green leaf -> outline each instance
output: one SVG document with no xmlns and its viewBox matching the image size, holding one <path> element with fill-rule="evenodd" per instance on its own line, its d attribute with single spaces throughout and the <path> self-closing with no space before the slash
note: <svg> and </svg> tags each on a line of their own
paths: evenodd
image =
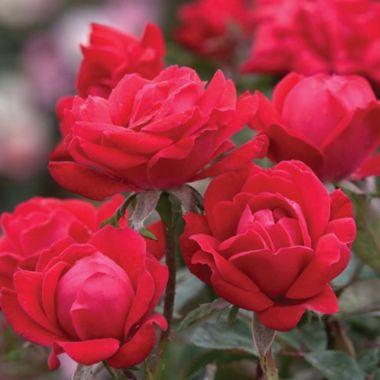
<svg viewBox="0 0 380 380">
<path fill-rule="evenodd" d="M 365 380 L 365 375 L 354 359 L 343 352 L 337 351 L 327 351 L 319 351 L 306 354 L 303 356 L 310 364 L 318 370 L 329 380 Z"/>
<path fill-rule="evenodd" d="M 327 336 L 324 325 L 321 321 L 313 320 L 288 332 L 279 334 L 279 338 L 284 341 L 288 344 L 295 349 L 299 351 L 309 351 L 325 350 L 327 346 Z"/>
<path fill-rule="evenodd" d="M 175 303 L 176 311 L 179 312 L 190 302 L 196 299 L 197 295 L 205 288 L 205 284 L 192 274 L 186 267 L 177 271 L 176 290 Z"/>
<path fill-rule="evenodd" d="M 228 320 L 230 325 L 232 325 L 236 322 L 239 311 L 239 308 L 233 305 L 232 306 L 228 314 Z"/>
<path fill-rule="evenodd" d="M 355 282 L 344 290 L 339 298 L 340 312 L 350 314 L 360 314 L 373 312 L 380 311 L 380 279 L 369 279 Z"/>
<path fill-rule="evenodd" d="M 152 233 L 152 232 L 145 228 L 144 228 L 140 230 L 140 233 L 142 236 L 151 240 L 157 241 L 158 240 L 155 234 Z"/>
<path fill-rule="evenodd" d="M 231 350 L 213 350 L 197 355 L 194 359 L 186 369 L 180 379 L 186 380 L 190 378 L 194 374 L 203 368 L 210 363 L 215 363 L 219 365 L 225 365 L 229 363 L 246 359 L 250 360 L 255 359 L 255 356 L 249 353 L 242 352 Z"/>
<path fill-rule="evenodd" d="M 251 335 L 250 326 L 248 322 L 240 318 L 231 326 L 228 320 L 228 312 L 220 313 L 213 313 L 195 323 L 190 324 L 186 329 L 181 331 L 181 336 L 188 342 L 198 347 L 210 349 L 229 350 L 233 349 L 242 351 L 251 354 L 255 354 L 253 341 Z"/>
<path fill-rule="evenodd" d="M 374 348 L 367 351 L 362 355 L 358 358 L 358 364 L 361 369 L 368 374 L 371 374 L 376 371 L 379 361 L 380 349 L 378 348 Z"/>
<path fill-rule="evenodd" d="M 350 192 L 350 197 L 354 204 L 355 212 L 355 218 L 357 226 L 357 236 L 353 246 L 353 250 L 363 261 L 377 272 L 380 273 L 380 221 L 379 212 L 380 200 L 376 198 L 372 198 L 367 195 L 354 193 Z"/>
<path fill-rule="evenodd" d="M 191 325 L 215 314 L 219 314 L 223 311 L 229 308 L 230 304 L 225 301 L 221 299 L 218 299 L 210 303 L 202 304 L 197 308 L 188 313 L 184 319 L 183 319 L 178 328 L 178 332 L 182 330 L 189 327 Z"/>
</svg>

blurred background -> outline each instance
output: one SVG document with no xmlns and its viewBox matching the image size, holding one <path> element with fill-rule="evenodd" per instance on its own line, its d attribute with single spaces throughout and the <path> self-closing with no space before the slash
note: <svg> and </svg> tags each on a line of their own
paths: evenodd
<svg viewBox="0 0 380 380">
<path fill-rule="evenodd" d="M 195 68 L 203 79 L 209 80 L 217 67 L 222 68 L 226 76 L 234 79 L 238 89 L 258 89 L 268 95 L 279 77 L 260 74 L 242 77 L 228 60 L 214 54 L 195 54 L 174 41 L 174 31 L 179 23 L 177 13 L 180 6 L 193 0 L 0 0 L 0 213 L 13 210 L 16 205 L 34 196 L 71 197 L 52 180 L 47 170 L 48 156 L 59 140 L 58 122 L 54 110 L 60 96 L 75 94 L 75 78 L 81 59 L 80 44 L 87 43 L 91 22 L 104 23 L 140 37 L 147 22 L 153 22 L 162 27 L 166 41 L 166 64 L 186 65 Z M 230 321 L 217 315 L 215 319 L 182 335 L 183 340 L 172 345 L 168 356 L 165 380 L 193 379 L 252 380 L 255 371 L 250 334 L 247 324 L 236 323 L 231 333 Z M 0 380 L 71 380 L 76 364 L 62 357 L 60 370 L 51 372 L 47 368 L 47 349 L 26 343 L 7 327 L 0 314 Z M 326 365 L 298 360 L 297 352 L 305 347 L 315 350 L 326 347 L 330 340 L 321 321 L 308 319 L 309 323 L 294 331 L 281 336 L 281 342 L 292 348 L 283 353 L 281 370 L 292 380 L 321 380 L 326 378 L 314 369 L 323 372 Z M 377 317 L 354 316 L 346 318 L 354 343 L 365 347 L 365 354 L 361 358 L 361 366 L 374 372 L 378 366 L 380 354 L 380 331 L 378 283 L 372 287 L 375 307 L 370 296 L 364 298 L 377 312 Z M 199 304 L 214 299 L 215 295 L 185 269 L 180 269 L 177 279 L 176 317 L 182 316 Z M 236 61 L 247 55 L 251 44 L 246 45 L 234 25 L 227 32 L 227 45 L 233 52 Z M 348 269 L 334 285 L 339 286 L 347 283 L 364 268 L 362 278 L 375 278 L 375 273 L 354 256 Z M 204 30 L 195 25 L 195 36 L 210 33 L 212 42 L 203 44 L 214 53 L 223 39 L 206 21 Z M 342 380 L 340 373 L 346 366 L 340 365 L 335 379 Z M 237 138 L 238 144 L 248 138 L 241 133 Z M 380 380 L 380 368 L 376 376 L 365 379 Z M 230 11 L 221 7 L 220 18 Z M 346 331 L 339 332 L 344 339 L 340 344 L 345 345 Z M 273 0 L 258 0 L 255 2 L 270 4 Z M 219 22 L 211 17 L 210 24 Z M 193 346 L 187 344 L 186 339 L 192 342 Z M 102 379 L 101 375 L 90 379 Z M 278 345 L 276 352 L 283 348 Z"/>
<path fill-rule="evenodd" d="M 179 1 L 159 0 L 110 0 L 104 1 L 88 0 L 0 0 L 0 212 L 13 209 L 16 204 L 34 195 L 53 196 L 65 196 L 50 177 L 46 168 L 49 153 L 58 141 L 58 125 L 55 115 L 55 105 L 60 96 L 74 93 L 75 76 L 81 59 L 79 44 L 87 41 L 90 22 L 98 22 L 117 27 L 125 31 L 140 36 L 146 23 L 150 21 L 165 26 L 165 33 L 169 36 L 171 32 L 173 16 Z"/>
</svg>

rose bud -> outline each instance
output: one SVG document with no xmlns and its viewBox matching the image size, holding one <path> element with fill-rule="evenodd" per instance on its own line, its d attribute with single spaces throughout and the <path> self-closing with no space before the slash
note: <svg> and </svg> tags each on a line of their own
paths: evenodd
<svg viewBox="0 0 380 380">
<path fill-rule="evenodd" d="M 306 310 L 311 310 L 321 313 L 330 314 L 338 311 L 337 299 L 329 283 L 345 269 L 349 261 L 351 244 L 355 237 L 356 230 L 351 201 L 340 189 L 330 194 L 309 167 L 299 161 L 284 161 L 267 171 L 253 164 L 250 169 L 226 174 L 213 180 L 205 193 L 205 216 L 193 213 L 185 214 L 186 229 L 181 237 L 181 247 L 185 261 L 191 272 L 213 287 L 218 295 L 238 307 L 256 312 L 262 324 L 271 329 L 285 331 L 295 327 Z"/>
<path fill-rule="evenodd" d="M 353 176 L 366 176 L 375 174 L 380 171 L 372 156 L 380 145 L 380 102 L 376 100 L 374 93 L 366 80 L 357 76 L 341 76 L 320 74 L 309 77 L 293 73 L 287 76 L 275 87 L 273 96 L 272 103 L 262 96 L 257 116 L 252 119 L 252 127 L 261 131 L 270 138 L 269 156 L 273 161 L 278 162 L 282 160 L 295 159 L 301 160 L 311 167 L 323 181 L 338 181 Z"/>
<path fill-rule="evenodd" d="M 238 98 L 234 84 L 231 80 L 226 80 L 221 71 L 217 72 L 207 86 L 191 68 L 172 66 L 162 71 L 154 80 L 147 80 L 136 74 L 126 75 L 113 90 L 108 99 L 92 96 L 85 99 L 78 97 L 74 99 L 71 111 L 66 113 L 67 131 L 64 141 L 65 154 L 53 154 L 49 167 L 51 175 L 64 188 L 92 199 L 100 200 L 113 194 L 125 191 L 140 191 L 148 189 L 163 189 L 174 188 L 199 179 L 210 177 L 229 170 L 234 170 L 251 162 L 251 159 L 265 155 L 267 146 L 267 137 L 261 136 L 230 152 L 235 145 L 229 138 L 245 125 L 252 116 L 258 104 L 256 97 L 245 94 Z M 221 159 L 226 152 L 230 153 Z"/>
<path fill-rule="evenodd" d="M 86 244 L 72 243 L 44 251 L 35 269 L 31 271 L 20 269 L 14 274 L 14 289 L 3 288 L 1 300 L 2 309 L 6 319 L 16 332 L 31 342 L 52 348 L 49 360 L 49 368 L 54 369 L 59 366 L 58 354 L 65 353 L 80 364 L 89 365 L 105 360 L 113 368 L 127 368 L 141 363 L 151 352 L 156 342 L 155 326 L 166 330 L 166 319 L 153 312 L 167 283 L 167 268 L 146 252 L 145 240 L 132 229 L 107 226 L 93 234 Z"/>
</svg>

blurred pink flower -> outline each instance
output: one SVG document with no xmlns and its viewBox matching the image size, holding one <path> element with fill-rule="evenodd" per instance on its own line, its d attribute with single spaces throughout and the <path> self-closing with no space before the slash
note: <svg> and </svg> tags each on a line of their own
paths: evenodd
<svg viewBox="0 0 380 380">
<path fill-rule="evenodd" d="M 2 73 L 0 77 L 0 175 L 17 180 L 21 180 L 32 176 L 45 164 L 47 155 L 50 147 L 48 129 L 48 122 L 41 112 L 36 109 L 32 103 L 33 95 L 24 78 L 12 73 Z"/>
</svg>

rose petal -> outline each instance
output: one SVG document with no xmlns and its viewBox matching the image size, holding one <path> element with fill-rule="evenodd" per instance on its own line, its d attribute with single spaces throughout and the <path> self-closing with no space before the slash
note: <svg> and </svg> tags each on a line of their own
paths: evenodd
<svg viewBox="0 0 380 380">
<path fill-rule="evenodd" d="M 81 364 L 88 365 L 96 364 L 101 361 L 106 360 L 117 352 L 121 343 L 118 340 L 109 338 L 111 339 L 96 339 L 76 342 L 64 341 L 57 341 L 57 345 L 75 361 Z"/>
<path fill-rule="evenodd" d="M 51 161 L 49 164 L 49 169 L 50 173 L 56 182 L 64 188 L 68 190 L 95 200 L 102 200 L 107 197 L 118 193 L 132 191 L 136 190 L 133 186 L 125 184 L 106 175 L 81 165 L 69 161 L 63 162 L 58 162 Z"/>
<path fill-rule="evenodd" d="M 131 338 L 130 340 L 123 344 L 118 352 L 114 356 L 107 360 L 110 366 L 117 368 L 127 368 L 140 363 L 147 357 L 154 347 L 156 341 L 156 337 L 154 329 L 155 325 L 159 326 L 164 331 L 167 327 L 166 320 L 161 315 L 155 314 L 146 321 L 143 324 Z"/>
</svg>

